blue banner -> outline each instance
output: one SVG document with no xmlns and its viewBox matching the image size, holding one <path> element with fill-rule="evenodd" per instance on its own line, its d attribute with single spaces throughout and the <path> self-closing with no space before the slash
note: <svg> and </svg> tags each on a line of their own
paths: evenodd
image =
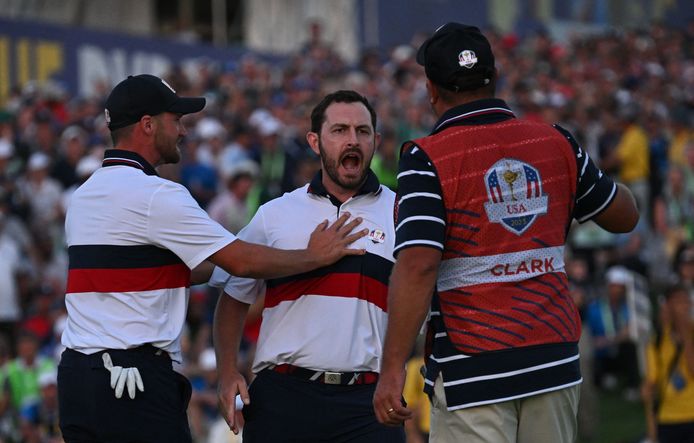
<svg viewBox="0 0 694 443">
<path fill-rule="evenodd" d="M 102 93 L 130 74 L 149 73 L 161 76 L 174 66 L 180 66 L 185 70 L 193 68 L 204 61 L 225 65 L 239 59 L 247 50 L 240 46 L 223 48 L 200 44 L 189 44 L 152 37 L 142 37 L 32 22 L 0 19 L 0 105 L 7 98 L 13 88 L 20 88 L 33 81 L 40 84 L 49 80 L 56 81 L 71 94 L 85 96 Z"/>
</svg>

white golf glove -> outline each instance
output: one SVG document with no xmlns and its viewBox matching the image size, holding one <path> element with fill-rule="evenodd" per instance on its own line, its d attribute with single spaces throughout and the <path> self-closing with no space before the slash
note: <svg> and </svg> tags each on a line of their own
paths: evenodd
<svg viewBox="0 0 694 443">
<path fill-rule="evenodd" d="M 125 387 L 127 386 L 128 394 L 131 399 L 135 399 L 136 388 L 143 392 L 144 392 L 144 385 L 138 369 L 135 367 L 124 368 L 121 366 L 114 366 L 110 356 L 107 352 L 102 355 L 105 368 L 110 371 L 111 377 L 110 385 L 115 391 L 115 396 L 119 399 L 121 398 Z"/>
</svg>

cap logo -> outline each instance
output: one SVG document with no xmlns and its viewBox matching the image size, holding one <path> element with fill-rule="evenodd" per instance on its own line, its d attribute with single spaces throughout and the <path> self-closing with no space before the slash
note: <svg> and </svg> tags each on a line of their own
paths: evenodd
<svg viewBox="0 0 694 443">
<path fill-rule="evenodd" d="M 161 79 L 160 79 L 163 84 L 175 94 L 176 92 L 165 80 Z"/>
<path fill-rule="evenodd" d="M 463 50 L 458 57 L 458 61 L 460 66 L 470 69 L 470 68 L 474 67 L 478 60 L 474 51 L 470 50 Z"/>
<path fill-rule="evenodd" d="M 110 114 L 108 110 L 109 109 L 106 109 L 104 110 L 106 123 L 109 124 L 111 123 L 111 119 Z"/>
</svg>

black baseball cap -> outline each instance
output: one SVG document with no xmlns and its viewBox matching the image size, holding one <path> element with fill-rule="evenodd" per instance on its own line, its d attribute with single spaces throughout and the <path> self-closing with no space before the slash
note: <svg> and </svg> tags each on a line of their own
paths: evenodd
<svg viewBox="0 0 694 443">
<path fill-rule="evenodd" d="M 159 77 L 147 74 L 129 76 L 114 87 L 106 101 L 106 118 L 109 129 L 114 130 L 136 123 L 145 115 L 155 116 L 164 112 L 169 112 L 179 114 L 185 114 L 197 112 L 204 108 L 206 101 L 204 97 L 179 97 L 171 86 Z"/>
<path fill-rule="evenodd" d="M 485 86 L 491 82 L 495 74 L 495 62 L 493 53 L 489 42 L 477 27 L 458 23 L 450 22 L 438 28 L 433 35 L 422 44 L 418 50 L 416 58 L 417 63 L 424 66 L 426 75 L 430 80 L 440 86 L 453 91 L 473 90 Z"/>
</svg>

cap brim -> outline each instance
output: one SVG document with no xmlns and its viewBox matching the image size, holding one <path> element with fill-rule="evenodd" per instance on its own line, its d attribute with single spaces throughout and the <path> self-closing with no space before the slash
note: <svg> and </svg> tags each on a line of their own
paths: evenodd
<svg viewBox="0 0 694 443">
<path fill-rule="evenodd" d="M 180 97 L 166 110 L 169 112 L 181 114 L 186 114 L 198 112 L 204 108 L 207 100 L 203 97 Z"/>
</svg>

